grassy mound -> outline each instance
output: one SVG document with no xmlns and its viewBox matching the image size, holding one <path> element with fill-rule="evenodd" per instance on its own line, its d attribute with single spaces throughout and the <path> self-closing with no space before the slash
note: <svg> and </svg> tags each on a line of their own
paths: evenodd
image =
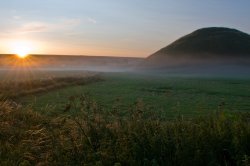
<svg viewBox="0 0 250 166">
<path fill-rule="evenodd" d="M 155 53 L 155 55 L 160 54 L 168 54 L 172 55 L 179 54 L 195 54 L 196 56 L 200 56 L 205 54 L 214 55 L 246 55 L 250 56 L 250 35 L 235 29 L 213 27 L 211 28 L 205 28 L 197 30 L 177 40 L 168 46 L 162 49 Z"/>
</svg>

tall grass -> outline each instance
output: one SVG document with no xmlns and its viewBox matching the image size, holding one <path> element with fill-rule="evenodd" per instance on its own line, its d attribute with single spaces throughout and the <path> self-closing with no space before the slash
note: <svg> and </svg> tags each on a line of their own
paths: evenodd
<svg viewBox="0 0 250 166">
<path fill-rule="evenodd" d="M 104 110 L 86 94 L 79 97 L 71 97 L 64 111 L 70 112 L 70 114 L 59 114 L 55 116 L 50 116 L 42 114 L 28 108 L 14 106 L 11 102 L 5 101 L 1 101 L 0 106 L 0 165 L 105 165 L 250 165 L 250 113 L 244 113 L 225 115 L 224 110 L 220 110 L 209 116 L 190 119 L 183 119 L 180 115 L 172 120 L 161 120 L 159 116 L 152 110 L 145 109 L 143 102 L 139 101 L 130 107 L 127 115 L 120 115 L 119 110 L 119 106 L 115 105 L 112 110 Z"/>
</svg>

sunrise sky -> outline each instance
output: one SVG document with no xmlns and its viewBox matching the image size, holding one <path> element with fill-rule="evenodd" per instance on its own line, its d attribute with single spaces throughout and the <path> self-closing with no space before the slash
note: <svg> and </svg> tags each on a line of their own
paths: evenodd
<svg viewBox="0 0 250 166">
<path fill-rule="evenodd" d="M 38 54 L 89 55 L 112 56 L 128 56 L 145 57 L 157 50 L 169 44 L 178 38 L 199 28 L 214 26 L 220 26 L 234 28 L 250 33 L 250 23 L 249 19 L 250 13 L 250 0 L 154 0 L 6 0 L 0 1 L 0 54 L 15 53 L 15 49 L 23 48 L 26 52 Z"/>
</svg>

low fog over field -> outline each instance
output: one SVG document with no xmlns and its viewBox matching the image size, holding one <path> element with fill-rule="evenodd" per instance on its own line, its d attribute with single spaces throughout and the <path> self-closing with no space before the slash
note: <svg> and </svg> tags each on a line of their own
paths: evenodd
<svg viewBox="0 0 250 166">
<path fill-rule="evenodd" d="M 27 67 L 32 67 L 33 70 L 39 69 L 40 70 L 81 70 L 94 71 L 109 72 L 113 72 L 130 71 L 142 61 L 142 58 L 115 57 L 90 56 L 71 56 L 49 55 L 29 55 L 26 59 L 21 59 L 13 55 L 0 55 L 0 65 L 1 69 L 19 69 Z"/>
</svg>

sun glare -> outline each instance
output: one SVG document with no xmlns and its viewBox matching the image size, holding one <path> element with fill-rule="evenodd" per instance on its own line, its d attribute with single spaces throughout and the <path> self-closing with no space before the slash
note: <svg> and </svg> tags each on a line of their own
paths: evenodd
<svg viewBox="0 0 250 166">
<path fill-rule="evenodd" d="M 28 53 L 22 50 L 19 51 L 15 54 L 20 58 L 26 58 L 28 55 Z"/>
<path fill-rule="evenodd" d="M 20 58 L 25 58 L 30 54 L 33 49 L 33 47 L 32 43 L 25 41 L 15 41 L 17 42 L 13 42 L 11 45 L 11 51 L 12 49 L 11 53 L 12 52 L 18 56 Z"/>
</svg>

